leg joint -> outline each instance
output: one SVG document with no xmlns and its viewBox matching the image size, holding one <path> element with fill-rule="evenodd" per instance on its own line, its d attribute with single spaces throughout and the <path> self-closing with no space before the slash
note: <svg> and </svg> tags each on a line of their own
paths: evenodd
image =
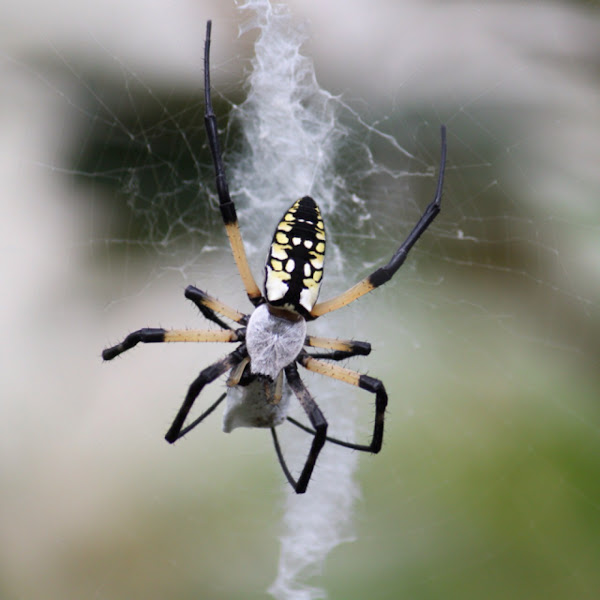
<svg viewBox="0 0 600 600">
<path fill-rule="evenodd" d="M 235 206 L 231 200 L 220 204 L 220 209 L 223 220 L 225 225 L 235 224 L 237 221 L 237 216 Z M 217 186 L 219 183 L 224 184 L 217 180 Z"/>
<path fill-rule="evenodd" d="M 375 288 L 380 286 L 384 284 L 389 281 L 394 273 L 385 267 L 381 267 L 375 271 L 369 276 L 368 280 L 371 285 Z"/>
<path fill-rule="evenodd" d="M 368 391 L 379 395 L 383 392 L 385 395 L 385 389 L 383 384 L 381 380 L 371 377 L 367 375 L 361 374 L 359 380 L 359 387 Z"/>
<path fill-rule="evenodd" d="M 362 355 L 366 356 L 370 354 L 372 348 L 370 343 L 366 342 L 357 341 L 353 341 L 353 349 L 357 355 Z"/>
</svg>

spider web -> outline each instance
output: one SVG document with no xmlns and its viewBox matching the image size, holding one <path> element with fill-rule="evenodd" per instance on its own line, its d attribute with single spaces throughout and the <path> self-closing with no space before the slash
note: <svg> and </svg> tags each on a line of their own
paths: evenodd
<svg viewBox="0 0 600 600">
<path fill-rule="evenodd" d="M 595 598 L 600 529 L 598 371 L 599 187 L 598 4 L 345 2 L 200 6 L 126 3 L 110 19 L 105 5 L 2 7 L 7 34 L 2 44 L 2 261 L 3 282 L 2 525 L 2 597 L 192 597 L 263 598 L 267 589 L 277 598 L 335 598 L 460 597 Z M 258 280 L 276 220 L 297 197 L 310 192 L 324 211 L 329 243 L 322 298 L 333 296 L 386 262 L 431 200 L 439 158 L 439 125 L 447 124 L 449 152 L 442 211 L 392 282 L 354 304 L 311 325 L 312 334 L 370 340 L 374 353 L 346 365 L 384 380 L 390 399 L 384 448 L 376 458 L 326 446 L 306 496 L 293 496 L 278 469 L 267 431 L 238 431 L 225 437 L 215 416 L 173 448 L 161 439 L 196 373 L 229 350 L 219 345 L 155 345 L 138 348 L 111 365 L 100 365 L 99 351 L 140 326 L 205 327 L 196 310 L 183 299 L 183 288 L 191 282 L 238 309 L 250 309 L 230 256 L 218 210 L 203 122 L 202 59 L 205 21 L 213 17 L 213 98 L 230 182 L 251 264 Z M 372 397 L 303 372 L 336 437 L 367 440 L 372 426 Z M 280 432 L 294 472 L 300 469 L 310 440 L 289 426 Z M 216 383 L 202 405 L 221 393 L 224 384 Z"/>
</svg>

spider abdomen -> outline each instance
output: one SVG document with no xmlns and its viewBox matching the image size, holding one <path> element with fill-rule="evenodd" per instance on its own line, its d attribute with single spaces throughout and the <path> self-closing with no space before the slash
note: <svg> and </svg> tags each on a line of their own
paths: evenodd
<svg viewBox="0 0 600 600">
<path fill-rule="evenodd" d="M 311 197 L 305 196 L 293 204 L 280 221 L 275 231 L 265 267 L 265 297 L 269 304 L 297 313 L 307 318 L 317 300 L 322 279 L 325 248 L 325 233 L 323 221 L 317 204 Z"/>
</svg>

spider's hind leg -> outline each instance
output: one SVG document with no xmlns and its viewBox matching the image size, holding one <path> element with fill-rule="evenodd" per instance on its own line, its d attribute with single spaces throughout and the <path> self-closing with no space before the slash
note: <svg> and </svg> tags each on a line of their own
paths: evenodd
<svg viewBox="0 0 600 600">
<path fill-rule="evenodd" d="M 325 314 L 339 309 L 351 303 L 362 296 L 389 281 L 404 263 L 408 254 L 414 245 L 440 212 L 447 152 L 446 139 L 446 127 L 441 126 L 441 153 L 437 184 L 433 200 L 428 204 L 419 220 L 407 237 L 393 255 L 388 264 L 378 269 L 346 291 L 332 299 L 317 303 L 310 312 L 310 318 L 315 319 Z"/>
<path fill-rule="evenodd" d="M 236 264 L 248 296 L 252 304 L 256 306 L 262 302 L 262 295 L 255 281 L 250 269 L 239 227 L 235 206 L 230 196 L 223 163 L 218 134 L 217 120 L 212 107 L 210 84 L 210 54 L 211 32 L 211 20 L 207 22 L 205 45 L 204 62 L 205 103 L 205 126 L 215 172 L 216 185 L 221 213 Z"/>
</svg>

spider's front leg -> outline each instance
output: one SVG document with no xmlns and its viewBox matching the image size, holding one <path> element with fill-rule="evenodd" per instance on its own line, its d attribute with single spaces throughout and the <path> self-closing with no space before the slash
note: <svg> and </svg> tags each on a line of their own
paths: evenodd
<svg viewBox="0 0 600 600">
<path fill-rule="evenodd" d="M 314 437 L 307 459 L 298 480 L 294 479 L 287 466 L 276 434 L 275 427 L 270 427 L 277 456 L 285 476 L 294 489 L 296 493 L 300 494 L 305 492 L 309 482 L 319 454 L 325 443 L 328 424 L 324 416 L 308 390 L 300 378 L 296 365 L 293 363 L 285 368 L 285 373 L 288 384 L 296 396 L 307 415 L 314 429 L 313 433 Z"/>
<path fill-rule="evenodd" d="M 173 443 L 182 437 L 199 424 L 223 399 L 225 395 L 221 396 L 206 412 L 184 428 L 185 421 L 195 401 L 205 386 L 211 383 L 226 372 L 232 369 L 245 359 L 247 355 L 246 345 L 242 344 L 234 351 L 219 361 L 202 370 L 199 375 L 192 383 L 189 388 L 184 401 L 165 437 L 169 443 Z"/>
<path fill-rule="evenodd" d="M 385 413 L 388 400 L 387 393 L 383 384 L 380 380 L 345 368 L 338 365 L 332 364 L 316 359 L 303 351 L 297 361 L 308 370 L 345 382 L 375 394 L 376 404 L 374 426 L 371 442 L 367 445 L 348 442 L 326 436 L 327 441 L 352 449 L 377 454 L 381 449 L 384 431 Z M 288 421 L 311 434 L 316 436 L 318 432 L 309 428 L 292 418 L 287 416 Z"/>
</svg>

